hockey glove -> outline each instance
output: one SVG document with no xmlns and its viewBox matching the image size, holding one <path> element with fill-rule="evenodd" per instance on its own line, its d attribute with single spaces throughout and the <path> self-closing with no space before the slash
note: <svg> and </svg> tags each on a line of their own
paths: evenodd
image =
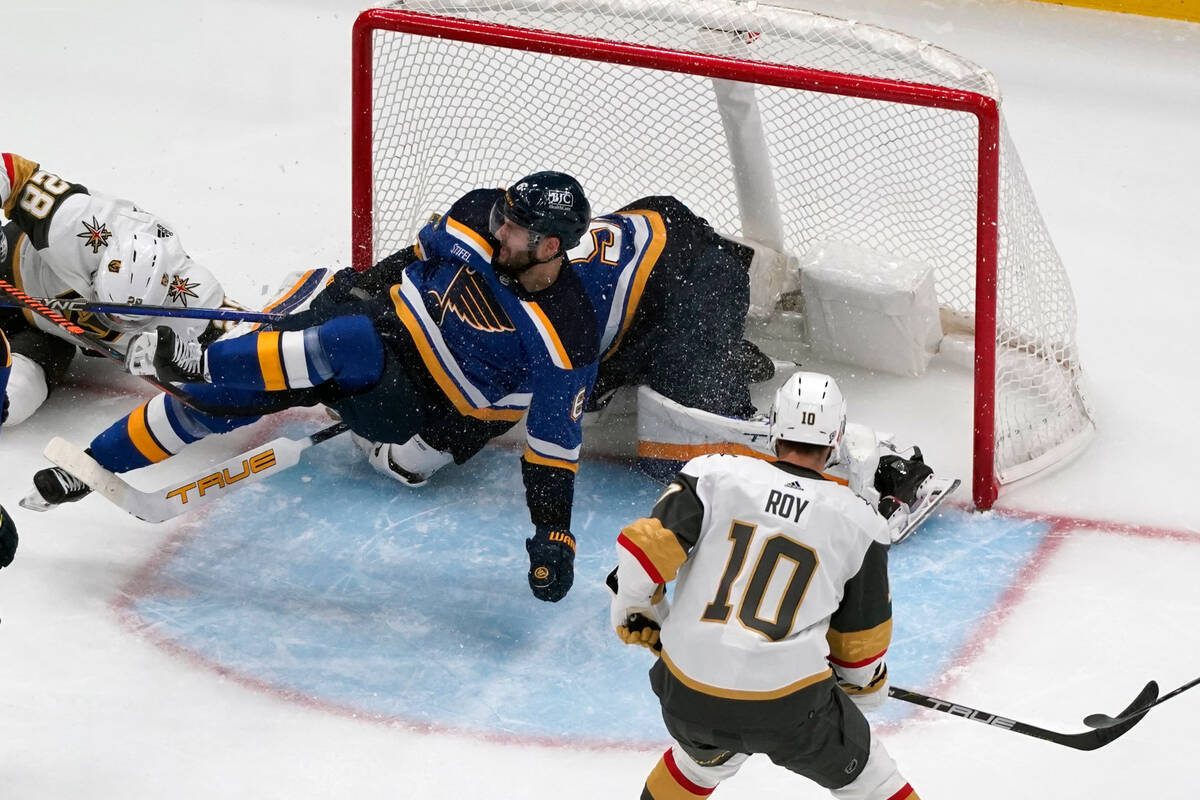
<svg viewBox="0 0 1200 800">
<path fill-rule="evenodd" d="M 916 501 L 920 488 L 933 475 L 933 470 L 923 462 L 923 457 L 919 449 L 915 448 L 912 460 L 895 455 L 886 455 L 881 457 L 875 475 L 874 485 L 881 497 L 880 510 L 885 516 L 890 516 L 884 505 L 890 498 L 911 507 Z M 894 510 L 896 504 L 892 503 L 888 506 Z"/>
<path fill-rule="evenodd" d="M 575 554 L 575 539 L 569 532 L 538 526 L 534 536 L 526 540 L 526 547 L 530 561 L 528 579 L 532 592 L 540 601 L 557 602 L 567 594 L 573 583 L 573 565 Z"/>
<path fill-rule="evenodd" d="M 650 599 L 643 598 L 639 599 L 622 595 L 619 589 L 618 572 L 619 568 L 614 568 L 606 578 L 606 585 L 611 593 L 610 620 L 612 626 L 623 643 L 645 647 L 657 653 L 661 651 L 660 634 L 661 625 L 669 612 L 669 602 L 666 598 L 665 585 L 657 584 Z"/>
<path fill-rule="evenodd" d="M 876 666 L 874 671 L 866 685 L 862 686 L 851 683 L 839 675 L 838 685 L 849 697 L 862 712 L 877 710 L 888 697 L 889 680 L 886 664 L 881 661 Z"/>
<path fill-rule="evenodd" d="M 16 527 L 8 513 L 4 508 L 0 505 L 0 567 L 5 567 L 10 565 L 14 559 L 18 544 L 18 536 Z"/>
<path fill-rule="evenodd" d="M 656 653 L 661 652 L 662 646 L 660 639 L 660 624 L 641 613 L 635 613 L 628 616 L 622 625 L 616 627 L 617 636 L 626 644 L 645 647 Z"/>
</svg>

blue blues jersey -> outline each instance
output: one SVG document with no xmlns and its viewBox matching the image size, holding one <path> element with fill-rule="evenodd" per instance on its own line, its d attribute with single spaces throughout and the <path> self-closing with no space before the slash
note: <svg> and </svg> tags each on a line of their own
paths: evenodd
<svg viewBox="0 0 1200 800">
<path fill-rule="evenodd" d="M 650 275 L 661 259 L 667 243 L 667 228 L 663 216 L 655 209 L 621 211 L 595 218 L 579 245 L 568 253 L 573 268 L 582 281 L 597 315 L 597 323 L 600 327 L 600 359 L 606 358 L 618 349 L 644 299 Z"/>
<path fill-rule="evenodd" d="M 552 286 L 535 293 L 526 292 L 516 281 L 496 272 L 491 263 L 497 245 L 488 228 L 488 213 L 502 189 L 472 191 L 455 203 L 446 215 L 426 225 L 418 235 L 415 261 L 404 270 L 404 281 L 389 290 L 395 313 L 411 337 L 428 372 L 460 414 L 482 420 L 516 421 L 526 412 L 526 463 L 575 472 L 582 440 L 581 422 L 585 400 L 595 378 L 598 343 L 595 313 L 577 273 L 565 268 Z"/>
</svg>

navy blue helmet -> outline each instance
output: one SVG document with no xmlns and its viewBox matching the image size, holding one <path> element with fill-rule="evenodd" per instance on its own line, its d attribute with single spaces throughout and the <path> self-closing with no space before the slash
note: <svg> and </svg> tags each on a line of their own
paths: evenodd
<svg viewBox="0 0 1200 800">
<path fill-rule="evenodd" d="M 577 245 L 589 227 L 591 216 L 590 205 L 580 184 L 572 177 L 561 172 L 545 171 L 532 174 L 519 180 L 498 198 L 491 211 L 490 227 L 494 233 L 507 220 L 532 232 L 530 250 L 535 249 L 544 236 L 555 236 L 561 240 L 561 250 L 565 251 Z"/>
</svg>

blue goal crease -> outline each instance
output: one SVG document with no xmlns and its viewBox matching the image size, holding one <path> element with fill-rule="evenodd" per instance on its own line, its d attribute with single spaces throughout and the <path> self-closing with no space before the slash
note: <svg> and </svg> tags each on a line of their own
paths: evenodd
<svg viewBox="0 0 1200 800">
<path fill-rule="evenodd" d="M 505 736 L 576 739 L 615 743 L 663 741 L 666 736 L 647 677 L 649 653 L 621 645 L 608 628 L 608 593 L 602 581 L 615 562 L 614 539 L 622 526 L 649 511 L 662 486 L 621 463 L 588 461 L 577 477 L 574 519 L 579 545 L 574 588 L 562 602 L 547 605 L 533 598 L 526 584 L 528 517 L 515 451 L 488 448 L 463 467 L 443 470 L 423 490 L 407 491 L 372 471 L 349 442 L 334 441 L 312 450 L 301 464 L 265 482 L 258 491 L 234 493 L 203 520 L 203 534 L 187 538 L 128 609 L 168 641 L 232 672 L 295 694 L 372 716 Z M 890 554 L 895 636 L 887 661 L 893 682 L 914 688 L 932 684 L 952 663 L 981 621 L 987 619 L 1049 529 L 1048 523 L 947 509 Z M 892 702 L 871 718 L 896 722 L 909 712 Z"/>
</svg>

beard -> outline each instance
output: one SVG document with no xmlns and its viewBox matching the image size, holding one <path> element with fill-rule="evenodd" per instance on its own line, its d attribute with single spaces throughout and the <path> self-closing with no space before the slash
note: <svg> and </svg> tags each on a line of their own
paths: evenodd
<svg viewBox="0 0 1200 800">
<path fill-rule="evenodd" d="M 493 260 L 493 267 L 501 273 L 515 278 L 535 265 L 533 254 L 526 251 L 516 252 L 511 252 L 506 259 L 499 250 Z"/>
</svg>

